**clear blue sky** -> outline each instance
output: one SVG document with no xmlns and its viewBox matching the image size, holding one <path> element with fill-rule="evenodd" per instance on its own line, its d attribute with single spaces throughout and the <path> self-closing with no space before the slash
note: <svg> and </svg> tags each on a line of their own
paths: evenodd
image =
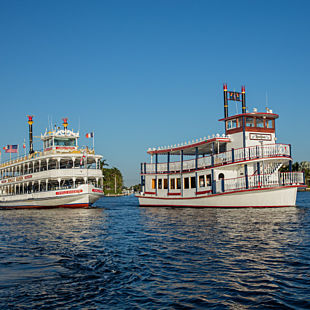
<svg viewBox="0 0 310 310">
<path fill-rule="evenodd" d="M 21 144 L 28 135 L 26 114 L 35 114 L 34 134 L 39 135 L 48 125 L 48 117 L 60 125 L 63 117 L 69 117 L 69 127 L 80 130 L 83 137 L 80 144 L 91 144 L 91 140 L 84 139 L 85 133 L 95 131 L 96 151 L 104 156 L 111 167 L 116 166 L 122 171 L 127 185 L 139 183 L 140 162 L 148 160 L 146 150 L 151 147 L 173 144 L 223 131 L 223 124 L 217 120 L 223 116 L 222 84 L 227 81 L 229 89 L 239 90 L 242 84 L 246 85 L 247 104 L 251 110 L 254 106 L 264 111 L 267 91 L 269 107 L 281 116 L 277 122 L 278 142 L 292 143 L 294 161 L 310 160 L 309 118 L 310 112 L 309 92 L 310 86 L 310 34 L 310 1 L 210 1 L 186 0 L 74 1 L 65 0 L 59 1 L 10 1 L 0 0 L 0 60 L 1 146 L 9 144 Z M 36 148 L 42 148 L 37 141 Z"/>
</svg>

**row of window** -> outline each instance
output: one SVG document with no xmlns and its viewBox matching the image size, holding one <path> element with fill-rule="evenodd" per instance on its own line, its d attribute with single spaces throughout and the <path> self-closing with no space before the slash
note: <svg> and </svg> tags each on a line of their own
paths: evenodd
<svg viewBox="0 0 310 310">
<path fill-rule="evenodd" d="M 156 183 L 156 179 L 152 179 L 151 186 L 152 184 L 152 189 L 168 189 L 168 179 L 166 178 L 158 178 L 157 181 L 157 185 Z M 202 175 L 198 176 L 198 182 L 197 186 L 200 188 L 208 186 L 211 186 L 211 174 L 207 174 L 209 175 Z M 196 188 L 196 178 L 197 177 L 194 176 L 190 177 L 184 177 L 183 180 L 183 188 L 185 189 Z M 181 178 L 169 178 L 169 188 L 172 190 L 177 189 L 181 189 Z M 219 177 L 220 178 L 222 178 L 221 173 Z"/>
<path fill-rule="evenodd" d="M 270 119 L 259 118 L 255 117 L 246 117 L 245 120 L 245 126 L 247 127 L 266 128 L 270 129 L 274 128 L 274 120 Z M 242 127 L 242 117 L 230 120 L 229 120 L 226 122 L 227 130 L 237 128 Z"/>
<path fill-rule="evenodd" d="M 44 149 L 53 146 L 53 141 L 54 139 L 54 146 L 76 146 L 77 144 L 76 138 L 53 138 L 53 139 L 49 139 L 45 141 L 44 142 Z"/>
</svg>

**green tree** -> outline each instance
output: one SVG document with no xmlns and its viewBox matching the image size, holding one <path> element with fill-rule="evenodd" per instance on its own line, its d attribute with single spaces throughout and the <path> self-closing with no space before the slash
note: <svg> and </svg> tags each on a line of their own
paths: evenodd
<svg viewBox="0 0 310 310">
<path fill-rule="evenodd" d="M 102 167 L 103 177 L 103 189 L 105 194 L 120 194 L 122 193 L 123 183 L 123 177 L 120 171 L 120 170 L 115 167 L 109 168 L 104 168 L 104 164 Z"/>
</svg>

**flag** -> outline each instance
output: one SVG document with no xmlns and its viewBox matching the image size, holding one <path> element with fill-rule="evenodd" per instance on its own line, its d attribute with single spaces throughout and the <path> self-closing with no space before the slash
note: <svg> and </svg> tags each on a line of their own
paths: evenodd
<svg viewBox="0 0 310 310">
<path fill-rule="evenodd" d="M 91 133 L 87 133 L 86 136 L 86 138 L 93 138 L 94 137 L 94 133 L 92 131 Z"/>
<path fill-rule="evenodd" d="M 18 153 L 18 145 L 8 145 L 4 148 L 6 153 Z"/>
</svg>

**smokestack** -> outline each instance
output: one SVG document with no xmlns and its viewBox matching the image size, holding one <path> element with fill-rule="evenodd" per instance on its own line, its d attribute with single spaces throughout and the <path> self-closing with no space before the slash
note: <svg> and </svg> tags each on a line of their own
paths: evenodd
<svg viewBox="0 0 310 310">
<path fill-rule="evenodd" d="M 224 95 L 224 117 L 227 118 L 228 116 L 228 106 L 227 91 L 227 84 L 225 84 L 223 85 Z"/>
<path fill-rule="evenodd" d="M 245 96 L 245 86 L 242 86 L 241 90 L 242 96 L 242 113 L 246 113 L 246 109 Z"/>
<path fill-rule="evenodd" d="M 67 120 L 68 122 L 68 118 L 63 118 L 63 126 L 65 130 L 66 131 L 68 124 Z"/>
<path fill-rule="evenodd" d="M 33 139 L 32 128 L 33 120 L 33 116 L 29 116 L 28 114 L 27 118 L 28 116 L 29 132 L 29 146 L 30 144 L 29 154 L 30 154 L 34 153 L 33 148 Z"/>
</svg>

